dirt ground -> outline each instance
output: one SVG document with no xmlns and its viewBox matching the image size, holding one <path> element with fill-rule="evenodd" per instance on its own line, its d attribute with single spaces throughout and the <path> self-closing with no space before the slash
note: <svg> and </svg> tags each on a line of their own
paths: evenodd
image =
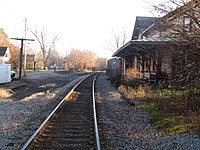
<svg viewBox="0 0 200 150">
<path fill-rule="evenodd" d="M 55 89 L 63 86 L 76 78 L 85 74 L 86 73 L 76 73 L 65 71 L 55 71 L 57 72 L 50 71 L 47 71 L 43 72 L 36 72 L 26 73 L 26 76 L 23 76 L 21 80 L 12 81 L 12 82 L 0 85 L 0 98 L 6 99 L 9 98 L 13 100 L 14 101 L 22 99 L 35 93 L 42 92 L 50 92 Z"/>
</svg>

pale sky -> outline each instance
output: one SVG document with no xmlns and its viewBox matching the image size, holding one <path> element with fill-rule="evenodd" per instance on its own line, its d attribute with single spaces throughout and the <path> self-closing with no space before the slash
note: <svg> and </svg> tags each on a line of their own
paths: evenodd
<svg viewBox="0 0 200 150">
<path fill-rule="evenodd" d="M 113 54 L 107 48 L 112 37 L 112 30 L 116 31 L 120 31 L 124 29 L 127 32 L 128 40 L 130 40 L 135 21 L 135 16 L 155 16 L 149 11 L 147 2 L 152 0 L 0 0 L 0 28 L 4 29 L 9 38 L 20 38 L 24 37 L 25 25 L 25 18 L 27 18 L 27 25 L 31 30 L 35 30 L 42 31 L 43 26 L 47 31 L 47 39 L 52 40 L 57 34 L 60 40 L 55 43 L 57 50 L 63 55 L 69 52 L 72 48 L 76 48 L 82 50 L 91 50 L 95 52 L 98 56 L 103 57 L 109 57 Z M 29 47 L 33 47 L 31 48 L 40 50 L 36 41 L 34 42 L 30 42 Z M 27 38 L 34 38 L 34 36 L 27 30 Z"/>
</svg>

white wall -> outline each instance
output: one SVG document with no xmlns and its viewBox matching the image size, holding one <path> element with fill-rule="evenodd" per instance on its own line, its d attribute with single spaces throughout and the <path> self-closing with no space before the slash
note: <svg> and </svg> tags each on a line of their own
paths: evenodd
<svg viewBox="0 0 200 150">
<path fill-rule="evenodd" d="M 11 82 L 11 64 L 0 64 L 0 84 L 3 83 Z"/>
</svg>

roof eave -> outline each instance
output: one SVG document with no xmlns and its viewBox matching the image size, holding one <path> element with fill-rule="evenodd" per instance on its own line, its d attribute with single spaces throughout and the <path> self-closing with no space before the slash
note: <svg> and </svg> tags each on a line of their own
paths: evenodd
<svg viewBox="0 0 200 150">
<path fill-rule="evenodd" d="M 112 57 L 116 57 L 117 54 L 121 51 L 127 47 L 132 44 L 130 40 L 129 42 L 128 42 L 117 50 L 112 56 Z"/>
</svg>

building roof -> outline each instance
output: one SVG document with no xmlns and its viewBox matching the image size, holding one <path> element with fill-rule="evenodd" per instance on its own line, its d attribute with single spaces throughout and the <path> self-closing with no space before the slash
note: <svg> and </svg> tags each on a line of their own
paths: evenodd
<svg viewBox="0 0 200 150">
<path fill-rule="evenodd" d="M 200 8 L 199 7 L 199 0 L 191 0 L 184 5 L 178 8 L 164 16 L 160 18 L 154 17 L 143 17 L 137 16 L 136 19 L 134 28 L 131 41 L 130 41 L 116 51 L 112 56 L 115 57 L 126 57 L 139 51 L 152 50 L 159 48 L 165 48 L 170 46 L 185 45 L 192 44 L 190 43 L 189 43 L 183 39 L 179 39 L 174 37 L 148 37 L 145 35 L 149 33 L 145 32 L 149 30 L 150 29 L 154 30 L 153 29 L 157 28 L 156 25 L 163 21 L 170 21 L 177 18 L 178 16 L 183 15 L 183 13 L 191 8 L 196 7 Z M 139 39 L 139 37 L 142 33 L 143 36 L 148 38 Z"/>
<path fill-rule="evenodd" d="M 7 50 L 7 47 L 0 47 L 0 56 L 4 56 Z"/>
<path fill-rule="evenodd" d="M 158 49 L 159 47 L 162 48 L 163 48 L 180 45 L 186 44 L 188 43 L 183 43 L 180 41 L 176 40 L 172 38 L 146 38 L 148 39 L 132 40 L 130 41 L 123 46 L 115 52 L 112 56 L 113 57 L 126 57 L 132 54 L 134 54 L 140 51 L 145 51 L 149 50 L 149 51 Z"/>
<path fill-rule="evenodd" d="M 182 6 L 180 6 L 174 10 L 173 10 L 169 12 L 165 15 L 159 18 L 158 19 L 151 27 L 151 30 L 160 30 L 162 31 L 166 29 L 167 28 L 169 28 L 169 23 L 167 22 L 171 22 L 181 16 L 188 16 L 189 18 L 191 14 L 190 14 L 192 11 L 192 16 L 195 11 L 193 13 L 193 9 L 197 8 L 198 6 L 198 9 L 200 5 L 198 4 L 200 3 L 199 0 L 188 0 L 190 1 L 182 2 Z M 146 31 L 142 33 L 144 34 L 148 34 L 148 30 L 146 30 Z M 198 10 L 196 13 L 199 12 Z M 188 15 L 189 12 L 189 16 Z"/>
<path fill-rule="evenodd" d="M 139 34 L 142 32 L 155 22 L 158 18 L 156 17 L 145 17 L 137 16 L 135 22 L 135 24 L 132 36 L 132 40 L 135 40 L 139 38 Z"/>
</svg>

